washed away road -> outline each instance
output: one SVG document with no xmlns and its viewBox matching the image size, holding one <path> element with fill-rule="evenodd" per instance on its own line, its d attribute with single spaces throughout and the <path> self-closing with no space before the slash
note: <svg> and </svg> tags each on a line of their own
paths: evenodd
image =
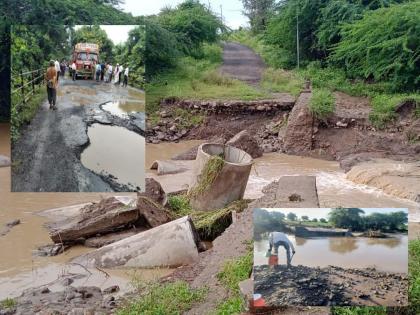
<svg viewBox="0 0 420 315">
<path fill-rule="evenodd" d="M 123 88 L 110 83 L 82 80 L 73 81 L 67 78 L 61 78 L 57 91 L 57 111 L 50 110 L 47 100 L 43 102 L 31 123 L 22 129 L 20 138 L 12 146 L 12 192 L 102 192 L 124 190 L 136 190 L 136 187 L 130 187 L 119 182 L 116 174 L 94 172 L 84 166 L 80 160 L 82 151 L 91 144 L 88 135 L 88 127 L 95 123 L 103 125 L 116 126 L 132 131 L 140 136 L 144 136 L 144 95 L 142 91 L 132 88 Z M 135 104 L 141 111 L 124 115 L 119 115 L 103 109 L 102 105 L 109 102 L 116 104 Z M 123 143 L 126 139 L 119 139 Z M 144 170 L 144 166 L 138 165 Z"/>
<path fill-rule="evenodd" d="M 265 66 L 262 58 L 251 49 L 238 43 L 230 42 L 226 42 L 223 46 L 223 63 L 220 69 L 221 73 L 225 74 L 231 77 L 245 82 L 251 85 L 259 85 Z"/>
</svg>

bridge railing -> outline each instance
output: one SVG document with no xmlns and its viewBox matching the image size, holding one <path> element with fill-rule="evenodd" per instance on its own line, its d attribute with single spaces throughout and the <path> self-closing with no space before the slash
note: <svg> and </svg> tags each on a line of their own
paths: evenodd
<svg viewBox="0 0 420 315">
<path fill-rule="evenodd" d="M 34 70 L 25 72 L 21 71 L 11 75 L 11 94 L 15 109 L 15 110 L 19 112 L 21 108 L 27 104 L 31 96 L 37 93 L 41 88 L 44 84 L 44 77 L 45 69 L 38 69 Z"/>
</svg>

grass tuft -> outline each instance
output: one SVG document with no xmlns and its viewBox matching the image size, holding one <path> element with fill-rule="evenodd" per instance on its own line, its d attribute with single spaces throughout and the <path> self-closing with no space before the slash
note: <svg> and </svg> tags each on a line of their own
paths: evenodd
<svg viewBox="0 0 420 315">
<path fill-rule="evenodd" d="M 326 118 L 334 112 L 335 108 L 335 98 L 329 90 L 325 89 L 315 89 L 313 92 L 312 97 L 310 101 L 309 108 L 312 113 L 319 119 L 323 119 Z"/>
<path fill-rule="evenodd" d="M 152 315 L 158 315 L 162 314 L 175 315 L 181 314 L 191 308 L 194 303 L 202 301 L 206 295 L 207 289 L 191 289 L 187 283 L 183 281 L 177 281 L 172 283 L 164 283 L 164 284 L 155 282 L 151 283 L 144 283 L 138 288 L 139 292 L 139 296 L 129 302 L 117 311 L 117 315 L 133 315 L 137 314 Z"/>
<path fill-rule="evenodd" d="M 267 68 L 263 74 L 261 84 L 263 88 L 269 90 L 270 92 L 289 93 L 294 96 L 298 96 L 304 85 L 304 81 L 302 77 L 290 71 L 286 71 L 282 69 Z"/>
<path fill-rule="evenodd" d="M 6 309 L 13 309 L 16 305 L 17 304 L 16 300 L 15 300 L 11 298 L 7 298 L 1 301 L 0 302 L 0 310 L 1 308 Z"/>
<path fill-rule="evenodd" d="M 201 195 L 209 189 L 219 175 L 223 168 L 225 162 L 223 156 L 216 155 L 211 157 L 204 166 L 200 175 L 199 175 L 197 184 L 190 190 L 189 195 L 190 198 L 195 197 Z"/>
</svg>

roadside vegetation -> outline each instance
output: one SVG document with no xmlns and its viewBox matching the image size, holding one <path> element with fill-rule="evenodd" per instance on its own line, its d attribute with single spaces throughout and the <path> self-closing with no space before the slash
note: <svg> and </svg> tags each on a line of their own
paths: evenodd
<svg viewBox="0 0 420 315">
<path fill-rule="evenodd" d="M 206 289 L 192 289 L 185 281 L 177 281 L 169 283 L 150 282 L 137 284 L 137 295 L 135 299 L 130 300 L 117 311 L 117 315 L 151 314 L 150 315 L 160 314 L 177 315 L 189 310 L 194 303 L 202 301 L 206 295 Z"/>
<path fill-rule="evenodd" d="M 218 305 L 214 313 L 218 315 L 240 314 L 241 312 L 245 311 L 248 301 L 246 301 L 240 292 L 239 287 L 240 282 L 250 278 L 253 265 L 253 243 L 248 243 L 247 248 L 248 252 L 244 255 L 232 260 L 227 261 L 223 266 L 222 270 L 217 275 L 217 277 L 220 282 L 229 292 L 229 297 L 224 301 Z"/>
<path fill-rule="evenodd" d="M 245 10 L 250 20 L 251 28 L 232 32 L 227 38 L 251 47 L 261 55 L 268 67 L 264 76 L 263 87 L 277 86 L 277 91 L 295 93 L 300 84 L 290 84 L 285 78 L 290 77 L 295 82 L 303 82 L 309 78 L 314 89 L 344 92 L 354 96 L 365 96 L 371 98 L 372 110 L 370 118 L 373 125 L 379 128 L 384 128 L 397 117 L 395 110 L 400 103 L 409 100 L 414 100 L 419 108 L 420 69 L 418 65 L 420 49 L 416 43 L 420 36 L 418 28 L 420 21 L 420 4 L 419 0 L 365 1 L 310 1 L 286 0 L 277 5 L 275 1 L 243 0 Z M 328 114 L 331 110 L 331 102 L 320 102 L 315 112 Z M 296 17 L 299 21 L 299 67 L 297 67 L 296 32 Z"/>
</svg>

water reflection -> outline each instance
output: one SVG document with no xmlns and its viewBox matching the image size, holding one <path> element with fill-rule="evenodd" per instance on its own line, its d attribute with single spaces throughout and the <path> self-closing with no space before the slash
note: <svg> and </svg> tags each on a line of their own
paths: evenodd
<svg viewBox="0 0 420 315">
<path fill-rule="evenodd" d="M 348 237 L 344 238 L 329 238 L 329 248 L 332 252 L 341 253 L 348 253 L 358 249 L 357 242 L 358 241 L 354 238 Z"/>
</svg>

